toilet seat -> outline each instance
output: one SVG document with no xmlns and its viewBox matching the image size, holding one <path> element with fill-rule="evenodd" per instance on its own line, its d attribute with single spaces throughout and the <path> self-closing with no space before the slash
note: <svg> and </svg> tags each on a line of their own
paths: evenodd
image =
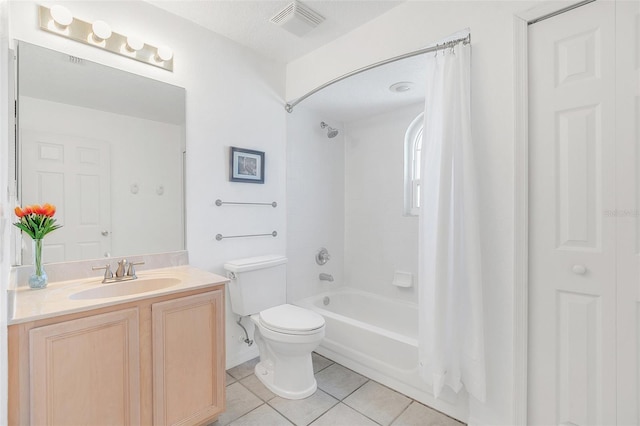
<svg viewBox="0 0 640 426">
<path fill-rule="evenodd" d="M 285 304 L 267 309 L 259 313 L 259 321 L 262 326 L 272 331 L 287 334 L 314 334 L 324 327 L 325 323 L 324 318 L 320 315 L 308 309 L 288 304 Z"/>
</svg>

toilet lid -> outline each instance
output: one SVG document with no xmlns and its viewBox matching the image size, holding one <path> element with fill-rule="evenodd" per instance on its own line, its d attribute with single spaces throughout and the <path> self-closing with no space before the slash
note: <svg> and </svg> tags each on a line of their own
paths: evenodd
<svg viewBox="0 0 640 426">
<path fill-rule="evenodd" d="M 325 324 L 324 318 L 311 310 L 288 304 L 284 304 L 261 311 L 259 315 L 260 323 L 264 326 L 274 331 L 291 332 L 310 332 L 322 328 Z"/>
</svg>

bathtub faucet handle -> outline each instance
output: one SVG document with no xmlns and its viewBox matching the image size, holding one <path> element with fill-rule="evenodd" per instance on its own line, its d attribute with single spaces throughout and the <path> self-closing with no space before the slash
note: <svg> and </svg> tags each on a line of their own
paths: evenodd
<svg viewBox="0 0 640 426">
<path fill-rule="evenodd" d="M 330 259 L 330 254 L 329 254 L 327 249 L 323 247 L 320 250 L 316 255 L 316 263 L 319 265 L 323 265 L 327 263 Z"/>
</svg>

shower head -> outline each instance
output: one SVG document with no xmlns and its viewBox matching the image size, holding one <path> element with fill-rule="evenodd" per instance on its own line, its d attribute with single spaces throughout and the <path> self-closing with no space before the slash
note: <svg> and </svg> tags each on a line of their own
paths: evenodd
<svg viewBox="0 0 640 426">
<path fill-rule="evenodd" d="M 325 122 L 321 122 L 321 128 L 327 128 L 327 137 L 329 138 L 333 138 L 338 135 L 339 132 L 338 129 L 333 128 L 326 123 Z"/>
</svg>

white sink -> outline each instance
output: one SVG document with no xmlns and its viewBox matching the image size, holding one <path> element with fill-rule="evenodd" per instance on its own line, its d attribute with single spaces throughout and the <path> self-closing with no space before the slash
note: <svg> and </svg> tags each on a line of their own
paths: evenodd
<svg viewBox="0 0 640 426">
<path fill-rule="evenodd" d="M 182 282 L 180 279 L 171 277 L 151 277 L 147 278 L 141 278 L 134 280 L 111 283 L 103 284 L 99 284 L 95 287 L 77 292 L 70 295 L 69 298 L 75 300 L 97 299 L 133 295 L 159 290 L 174 286 Z"/>
</svg>

